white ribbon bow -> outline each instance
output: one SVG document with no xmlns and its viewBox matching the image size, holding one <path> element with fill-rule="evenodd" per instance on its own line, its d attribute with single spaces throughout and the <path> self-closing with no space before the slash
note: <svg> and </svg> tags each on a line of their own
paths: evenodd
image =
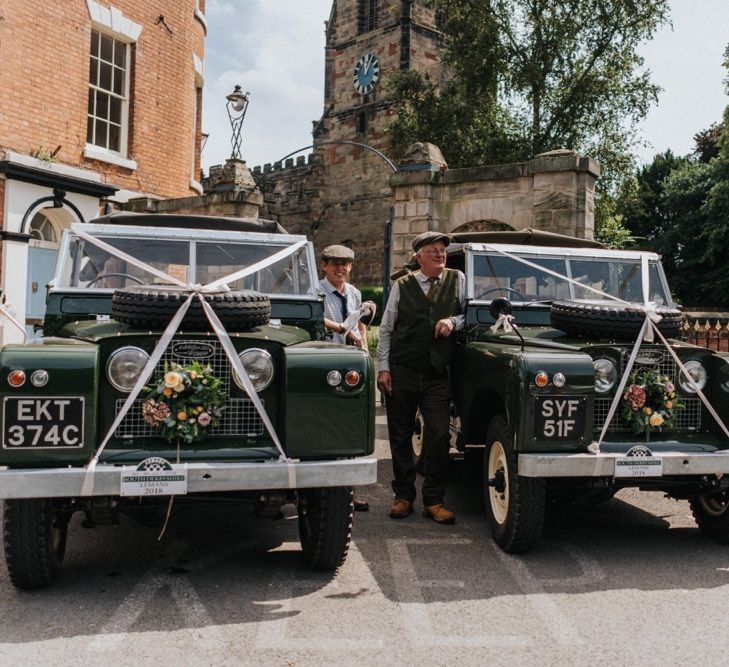
<svg viewBox="0 0 729 667">
<path fill-rule="evenodd" d="M 497 319 L 495 323 L 490 328 L 491 331 L 495 333 L 501 329 L 508 333 L 513 331 L 514 327 L 512 323 L 514 319 L 513 315 L 502 313 Z"/>
<path fill-rule="evenodd" d="M 78 237 L 141 269 L 190 294 L 181 305 L 162 334 L 158 343 L 128 397 L 86 466 L 87 470 L 80 495 L 88 496 L 93 494 L 93 472 L 102 452 L 143 388 L 180 326 L 193 298 L 198 298 L 205 314 L 226 355 L 260 417 L 279 454 L 279 462 L 290 463 L 272 424 L 249 377 L 238 356 L 228 334 L 213 309 L 204 298 L 205 294 L 229 291 L 229 284 L 269 266 L 294 253 L 307 243 L 302 240 L 232 274 L 225 276 L 205 285 L 188 284 L 129 255 L 111 245 L 80 230 L 74 230 Z M 289 464 L 289 481 L 291 488 L 295 486 L 295 467 Z"/>
<path fill-rule="evenodd" d="M 643 298 L 643 305 L 629 302 L 565 276 L 492 245 L 486 245 L 487 249 L 498 253 L 547 274 L 578 286 L 584 290 L 588 290 L 602 297 L 642 311 L 646 316 L 635 342 L 604 423 L 598 440 L 588 445 L 588 451 L 598 454 L 608 427 L 617 409 L 642 342 L 654 342 L 656 334 L 666 348 L 676 364 L 709 412 L 726 435 L 729 437 L 729 430 L 690 375 L 670 345 L 656 325 L 663 317 L 657 313 L 657 304 L 649 300 L 650 282 L 648 258 L 646 254 L 641 255 L 641 282 Z M 501 315 L 490 329 L 495 332 L 501 323 L 506 328 Z"/>
</svg>

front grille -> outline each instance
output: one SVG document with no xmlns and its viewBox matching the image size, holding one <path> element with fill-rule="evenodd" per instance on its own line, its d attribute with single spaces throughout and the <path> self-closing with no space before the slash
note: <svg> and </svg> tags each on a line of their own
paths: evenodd
<svg viewBox="0 0 729 667">
<path fill-rule="evenodd" d="M 675 418 L 673 430 L 686 430 L 691 431 L 700 429 L 701 423 L 701 400 L 697 398 L 683 398 L 684 409 L 675 411 Z M 594 428 L 597 432 L 601 431 L 607 417 L 613 398 L 595 398 Z M 622 416 L 622 401 L 618 406 L 608 429 L 609 432 L 624 431 L 631 431 L 631 426 Z"/>
<path fill-rule="evenodd" d="M 677 385 L 679 370 L 673 358 L 663 345 L 641 345 L 631 372 L 643 369 L 650 369 L 659 374 L 667 376 Z M 672 431 L 695 431 L 700 429 L 702 408 L 700 398 L 681 398 L 685 408 L 675 411 L 675 419 Z M 594 429 L 598 432 L 602 429 L 608 414 L 613 397 L 595 398 L 594 423 Z M 608 432 L 631 431 L 630 423 L 622 417 L 623 404 L 621 400 L 608 428 Z M 625 349 L 620 359 L 619 378 L 624 373 L 631 350 Z"/>
<path fill-rule="evenodd" d="M 262 435 L 264 431 L 263 421 L 249 398 L 236 398 L 230 396 L 231 382 L 231 372 L 230 363 L 218 340 L 212 341 L 188 340 L 174 339 L 163 355 L 155 370 L 153 377 L 157 377 L 164 372 L 165 364 L 177 363 L 183 366 L 195 361 L 211 366 L 216 377 L 220 379 L 222 387 L 228 397 L 218 425 L 208 430 L 208 436 L 234 436 L 253 437 Z M 116 430 L 115 438 L 151 438 L 157 435 L 156 429 L 146 424 L 142 418 L 141 407 L 143 399 L 136 400 Z M 185 355 L 185 350 L 200 348 L 202 343 L 212 354 L 203 358 Z M 115 415 L 119 413 L 126 399 L 116 400 Z"/>
</svg>

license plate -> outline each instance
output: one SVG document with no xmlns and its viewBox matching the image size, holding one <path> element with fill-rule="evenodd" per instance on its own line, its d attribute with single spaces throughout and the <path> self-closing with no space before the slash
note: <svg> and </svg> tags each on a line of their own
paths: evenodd
<svg viewBox="0 0 729 667">
<path fill-rule="evenodd" d="M 3 401 L 3 415 L 2 448 L 7 449 L 44 449 L 83 448 L 84 397 L 5 397 Z"/>
<path fill-rule="evenodd" d="M 573 397 L 549 395 L 536 397 L 533 436 L 535 440 L 546 441 L 559 441 L 580 440 L 584 435 L 587 397 Z"/>
</svg>

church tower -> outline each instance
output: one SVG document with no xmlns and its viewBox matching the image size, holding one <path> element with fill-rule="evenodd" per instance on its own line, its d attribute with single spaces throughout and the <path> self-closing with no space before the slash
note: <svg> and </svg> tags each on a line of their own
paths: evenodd
<svg viewBox="0 0 729 667">
<path fill-rule="evenodd" d="M 357 285 L 382 285 L 385 229 L 392 200 L 389 179 L 393 171 L 384 158 L 355 144 L 365 144 L 392 159 L 388 127 L 397 113 L 388 91 L 388 84 L 396 73 L 407 69 L 427 73 L 435 83 L 442 82 L 443 70 L 440 61 L 442 15 L 423 0 L 333 0 L 329 19 L 326 24 L 324 105 L 322 117 L 313 124 L 314 159 L 289 160 L 271 173 L 266 195 L 267 215 L 274 217 L 290 232 L 305 234 L 314 241 L 317 251 L 333 243 L 352 246 L 356 257 L 352 280 Z"/>
<path fill-rule="evenodd" d="M 355 145 L 334 142 L 354 142 L 368 145 L 391 158 L 388 128 L 396 113 L 388 91 L 388 84 L 396 73 L 411 69 L 426 73 L 436 82 L 441 81 L 442 71 L 439 55 L 441 38 L 439 13 L 421 0 L 334 0 L 326 31 L 324 115 L 314 128 L 315 153 L 323 170 L 319 196 L 312 206 L 314 229 L 313 238 L 318 249 L 332 243 L 345 243 L 354 249 L 356 258 L 353 279 L 360 284 L 382 285 L 385 226 L 392 201 L 388 183 L 392 170 L 384 159 L 372 152 Z"/>
</svg>

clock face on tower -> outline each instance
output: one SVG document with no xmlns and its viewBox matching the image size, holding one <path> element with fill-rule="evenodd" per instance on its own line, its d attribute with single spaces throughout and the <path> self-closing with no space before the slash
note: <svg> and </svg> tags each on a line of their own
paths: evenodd
<svg viewBox="0 0 729 667">
<path fill-rule="evenodd" d="M 379 61 L 376 55 L 369 53 L 359 59 L 354 69 L 353 84 L 358 93 L 362 95 L 368 94 L 373 90 L 378 79 L 380 70 Z"/>
</svg>

